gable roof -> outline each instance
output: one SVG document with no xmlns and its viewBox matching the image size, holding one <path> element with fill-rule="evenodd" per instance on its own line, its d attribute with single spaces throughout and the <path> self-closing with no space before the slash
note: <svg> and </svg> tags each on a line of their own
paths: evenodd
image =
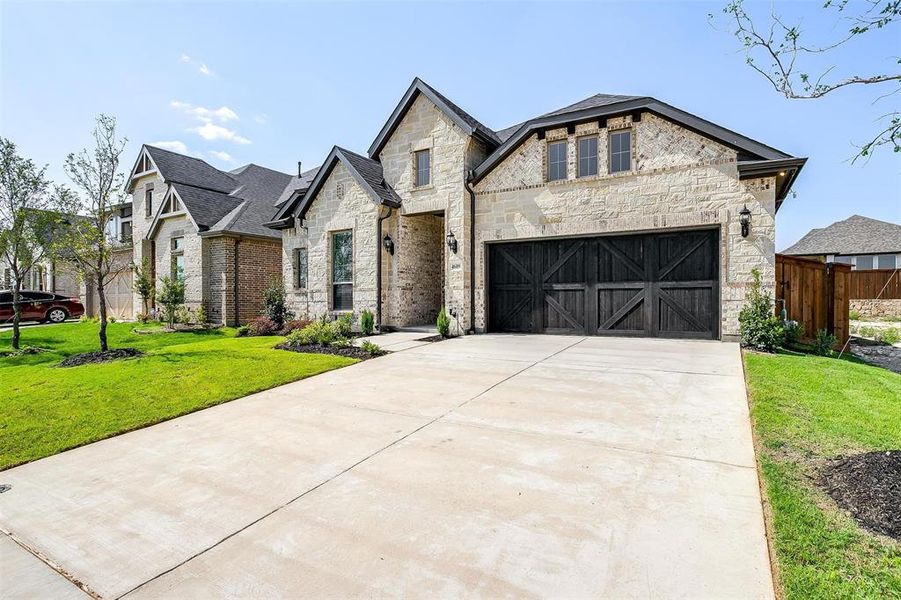
<svg viewBox="0 0 901 600">
<path fill-rule="evenodd" d="M 385 180 L 381 164 L 377 161 L 340 147 L 334 146 L 316 174 L 308 189 L 294 194 L 290 201 L 285 203 L 267 226 L 274 229 L 288 228 L 295 217 L 302 219 L 335 166 L 341 161 L 357 182 L 371 197 L 375 203 L 397 208 L 401 206 L 401 199 Z"/>
<path fill-rule="evenodd" d="M 369 157 L 375 159 L 399 124 L 413 103 L 420 94 L 424 95 L 443 112 L 459 127 L 468 135 L 471 135 L 488 145 L 491 150 L 502 142 L 494 132 L 416 76 L 411 84 L 369 148 L 368 153 Z"/>
<path fill-rule="evenodd" d="M 782 251 L 782 254 L 793 255 L 821 255 L 836 254 L 841 255 L 891 253 L 901 253 L 901 225 L 857 215 L 853 215 L 847 219 L 836 222 L 824 228 L 813 229 L 792 246 Z"/>
<path fill-rule="evenodd" d="M 300 176 L 292 176 L 291 180 L 283 191 L 275 206 L 281 206 L 290 199 L 296 192 L 308 189 L 319 169 L 318 166 L 301 173 Z"/>
<path fill-rule="evenodd" d="M 183 155 L 144 144 L 136 166 L 145 154 L 149 156 L 160 176 L 178 196 L 188 214 L 200 231 L 208 235 L 225 233 L 271 237 L 277 237 L 271 230 L 263 225 L 271 216 L 276 207 L 276 203 L 293 180 L 291 175 L 251 163 L 229 172 L 222 171 L 200 159 Z M 148 236 L 154 234 L 157 221 L 165 216 L 158 212 L 148 231 Z M 129 192 L 132 188 L 134 170 L 129 183 Z"/>
<path fill-rule="evenodd" d="M 800 159 L 650 97 L 597 94 L 583 100 L 498 132 L 497 137 L 504 141 L 473 171 L 471 183 L 476 184 L 532 135 L 545 130 L 629 114 L 638 115 L 645 110 L 719 142 L 736 150 L 739 156 L 739 172 L 747 165 L 747 176 L 761 176 L 782 172 L 786 174 L 777 192 L 779 200 L 785 197 L 790 186 L 806 159 Z"/>
<path fill-rule="evenodd" d="M 158 173 L 168 183 L 180 183 L 200 188 L 227 193 L 236 188 L 237 182 L 230 174 L 217 169 L 200 159 L 180 154 L 145 144 L 142 147 L 142 151 L 148 154 L 157 168 Z M 133 173 L 127 186 L 127 191 L 132 191 Z"/>
</svg>

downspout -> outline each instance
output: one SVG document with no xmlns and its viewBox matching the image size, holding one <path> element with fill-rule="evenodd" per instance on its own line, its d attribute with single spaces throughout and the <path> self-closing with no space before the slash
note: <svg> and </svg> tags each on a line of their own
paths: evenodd
<svg viewBox="0 0 901 600">
<path fill-rule="evenodd" d="M 474 170 L 469 170 L 464 181 L 464 185 L 470 196 L 470 241 L 469 245 L 470 255 L 470 299 L 469 306 L 470 326 L 468 333 L 475 334 L 475 250 L 476 246 L 475 235 L 475 194 L 469 182 L 474 178 Z"/>
<path fill-rule="evenodd" d="M 239 281 L 239 271 L 238 273 L 239 263 L 238 256 L 239 250 L 240 238 L 236 238 L 234 248 L 233 286 L 234 296 L 234 318 L 235 326 L 240 326 L 239 311 L 239 293 L 238 289 Z"/>
<path fill-rule="evenodd" d="M 376 325 L 379 331 L 382 332 L 382 237 L 382 222 L 392 215 L 393 209 L 387 206 L 387 212 L 383 216 L 381 213 L 383 205 L 379 207 L 379 215 L 377 219 L 376 238 Z"/>
</svg>

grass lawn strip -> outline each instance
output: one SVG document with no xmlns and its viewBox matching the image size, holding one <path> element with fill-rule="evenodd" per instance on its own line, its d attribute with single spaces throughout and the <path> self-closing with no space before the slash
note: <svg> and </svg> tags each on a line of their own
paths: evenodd
<svg viewBox="0 0 901 600">
<path fill-rule="evenodd" d="M 128 322 L 109 325 L 110 347 L 135 347 L 146 353 L 143 357 L 65 368 L 56 367 L 64 357 L 97 350 L 96 323 L 80 323 L 30 329 L 24 332 L 22 343 L 43 348 L 47 352 L 0 359 L 0 470 L 135 429 L 356 362 L 346 357 L 286 352 L 273 349 L 284 338 L 272 337 L 233 338 L 234 329 L 224 328 L 204 333 L 177 333 L 154 335 L 134 335 Z M 10 332 L 1 332 L 0 349 L 8 347 Z"/>
<path fill-rule="evenodd" d="M 901 598 L 901 543 L 866 531 L 836 505 L 818 485 L 820 474 L 834 459 L 871 451 L 901 449 L 901 375 L 853 360 L 840 360 L 786 352 L 774 356 L 747 352 L 744 358 L 751 396 L 751 413 L 758 444 L 758 457 L 770 511 L 775 556 L 785 597 L 789 599 L 814 598 Z"/>
</svg>

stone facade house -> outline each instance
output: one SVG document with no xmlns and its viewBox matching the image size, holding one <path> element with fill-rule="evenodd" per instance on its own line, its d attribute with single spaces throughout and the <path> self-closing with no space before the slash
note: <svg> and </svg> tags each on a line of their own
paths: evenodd
<svg viewBox="0 0 901 600">
<path fill-rule="evenodd" d="M 503 130 L 493 131 L 418 78 L 414 80 L 364 156 L 336 146 L 306 188 L 290 192 L 269 226 L 282 232 L 283 269 L 294 310 L 312 315 L 372 310 L 381 329 L 433 324 L 440 307 L 445 306 L 459 332 L 497 331 L 711 338 L 733 338 L 738 332 L 737 319 L 754 267 L 774 286 L 775 215 L 805 161 L 782 152 L 649 97 L 598 95 Z"/>
<path fill-rule="evenodd" d="M 249 321 L 261 313 L 263 291 L 273 279 L 281 276 L 281 240 L 279 235 L 263 225 L 277 209 L 276 204 L 285 190 L 295 179 L 291 175 L 251 164 L 227 172 L 219 170 L 200 159 L 145 145 L 141 150 L 128 181 L 127 188 L 133 199 L 134 262 L 140 265 L 146 258 L 157 281 L 165 275 L 184 277 L 186 305 L 193 308 L 204 306 L 209 322 L 233 325 Z M 134 307 L 141 307 L 140 298 L 134 297 Z"/>
</svg>

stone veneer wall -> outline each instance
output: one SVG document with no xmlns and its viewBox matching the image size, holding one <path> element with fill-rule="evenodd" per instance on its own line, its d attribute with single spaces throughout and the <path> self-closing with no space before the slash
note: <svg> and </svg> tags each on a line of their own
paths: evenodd
<svg viewBox="0 0 901 600">
<path fill-rule="evenodd" d="M 375 283 L 377 242 L 375 238 L 378 206 L 354 178 L 342 163 L 338 163 L 330 174 L 306 215 L 304 226 L 284 230 L 282 241 L 282 268 L 290 305 L 297 315 L 317 316 L 332 312 L 331 289 L 331 233 L 350 229 L 353 233 L 353 281 L 354 285 L 353 312 L 358 315 L 363 309 L 376 310 Z M 300 247 L 308 247 L 308 289 L 296 288 L 294 250 Z"/>
<path fill-rule="evenodd" d="M 774 286 L 775 242 L 775 181 L 771 178 L 739 181 L 735 151 L 646 112 L 637 124 L 628 117 L 609 122 L 610 129 L 633 127 L 633 171 L 607 175 L 606 133 L 594 124 L 579 125 L 571 136 L 563 129 L 548 131 L 543 141 L 534 135 L 476 186 L 476 328 L 485 330 L 485 242 L 559 236 L 617 233 L 712 226 L 720 229 L 721 334 L 728 339 L 738 334 L 737 316 L 751 279 L 751 268 L 759 268 L 771 292 Z M 575 139 L 581 135 L 599 134 L 599 176 L 575 178 Z M 569 139 L 569 178 L 563 181 L 545 182 L 546 143 L 558 139 Z M 750 237 L 741 238 L 737 214 L 746 203 L 753 215 Z"/>
<path fill-rule="evenodd" d="M 386 180 L 402 199 L 401 217 L 430 212 L 444 212 L 444 230 L 442 237 L 450 230 L 458 241 L 458 253 L 443 252 L 445 285 L 443 304 L 458 317 L 462 330 L 468 328 L 470 271 L 469 258 L 469 197 L 464 185 L 467 170 L 472 169 L 486 157 L 485 148 L 455 125 L 452 120 L 423 95 L 419 95 L 403 118 L 379 155 Z M 403 313 L 410 308 L 402 297 L 393 295 L 392 290 L 403 283 L 393 278 L 391 266 L 397 262 L 383 257 L 383 301 L 398 323 L 407 324 L 415 321 L 416 315 Z M 429 185 L 418 188 L 414 186 L 414 152 L 429 148 L 431 157 L 431 180 Z M 384 224 L 396 230 L 398 224 L 390 219 Z M 419 257 L 427 262 L 432 253 L 424 252 Z M 410 248 L 398 247 L 398 252 L 410 252 Z"/>
<path fill-rule="evenodd" d="M 849 311 L 856 311 L 860 313 L 862 320 L 874 317 L 897 317 L 901 318 L 901 299 L 851 299 L 849 302 Z"/>
</svg>

